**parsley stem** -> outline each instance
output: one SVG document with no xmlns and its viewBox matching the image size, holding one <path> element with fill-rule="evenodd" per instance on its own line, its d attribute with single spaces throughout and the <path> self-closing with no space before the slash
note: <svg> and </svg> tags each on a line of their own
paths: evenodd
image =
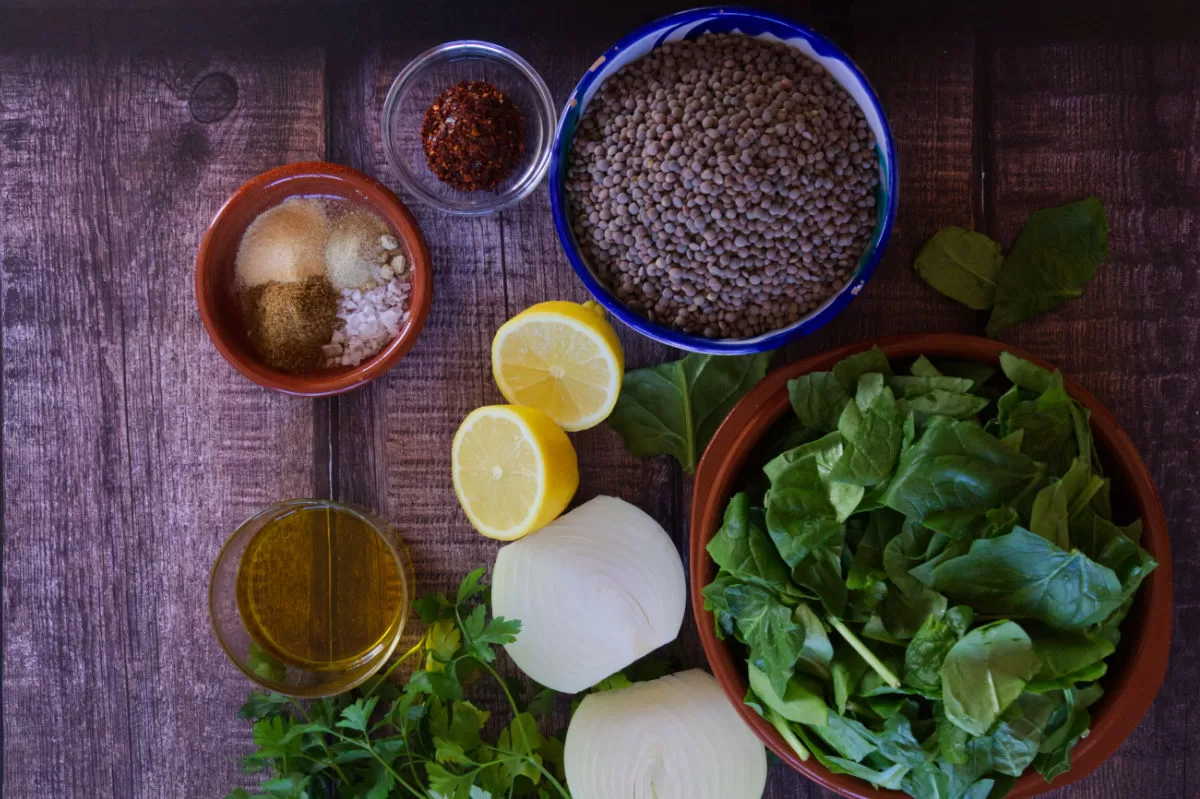
<svg viewBox="0 0 1200 799">
<path fill-rule="evenodd" d="M 554 787 L 564 799 L 571 799 L 570 795 L 562 785 L 535 759 L 526 754 L 511 752 L 494 747 L 487 746 L 491 749 L 506 754 L 525 758 L 536 767 Z M 489 664 L 478 661 L 493 677 L 497 681 L 511 706 L 515 719 L 520 712 L 512 695 L 506 683 L 495 669 Z M 514 732 L 519 730 L 522 738 L 522 746 L 527 750 L 532 750 L 524 729 L 520 724 L 513 723 Z"/>
<path fill-rule="evenodd" d="M 830 615 L 827 620 L 871 667 L 891 688 L 899 688 L 901 684 L 900 679 L 839 619 Z"/>
<path fill-rule="evenodd" d="M 481 666 L 490 673 L 500 686 L 509 703 L 515 718 L 520 712 L 506 682 L 491 665 L 478 660 Z M 529 749 L 529 742 L 525 739 L 523 744 Z M 521 729 L 522 738 L 525 738 L 524 729 Z"/>
<path fill-rule="evenodd" d="M 412 656 L 420 651 L 426 644 L 428 633 L 424 633 L 414 646 L 399 658 L 393 661 L 377 680 L 376 686 L 380 685 L 389 678 L 396 668 Z"/>
<path fill-rule="evenodd" d="M 511 751 L 487 744 L 482 744 L 483 747 L 499 753 L 513 757 L 518 757 L 529 761 L 555 788 L 564 799 L 571 799 L 571 796 L 563 785 L 546 769 L 535 759 L 527 754 Z"/>
<path fill-rule="evenodd" d="M 351 743 L 364 749 L 373 756 L 394 779 L 397 783 L 410 792 L 413 796 L 422 797 L 428 795 L 416 789 L 401 777 L 392 767 L 389 763 L 382 758 L 370 743 L 369 738 L 359 739 L 350 737 L 335 731 L 331 730 L 331 734 L 347 743 Z"/>
</svg>

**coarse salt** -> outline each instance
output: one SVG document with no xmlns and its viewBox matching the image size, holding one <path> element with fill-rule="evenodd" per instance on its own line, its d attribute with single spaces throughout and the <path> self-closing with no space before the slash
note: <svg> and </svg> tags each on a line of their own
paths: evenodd
<svg viewBox="0 0 1200 799">
<path fill-rule="evenodd" d="M 408 303 L 411 287 L 407 276 L 392 275 L 389 280 L 381 273 L 378 286 L 367 290 L 349 289 L 342 291 L 338 311 L 339 327 L 334 333 L 330 343 L 324 349 L 327 367 L 356 366 L 374 355 L 400 333 L 401 325 L 409 319 Z"/>
</svg>

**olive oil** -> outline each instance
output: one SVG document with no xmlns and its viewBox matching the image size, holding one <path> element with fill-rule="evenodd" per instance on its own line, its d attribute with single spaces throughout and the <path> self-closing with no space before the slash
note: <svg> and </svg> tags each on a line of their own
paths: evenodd
<svg viewBox="0 0 1200 799">
<path fill-rule="evenodd" d="M 239 615 L 251 640 L 250 667 L 261 679 L 286 687 L 303 684 L 304 695 L 334 694 L 352 687 L 374 671 L 391 655 L 407 617 L 407 577 L 398 552 L 365 518 L 344 507 L 314 501 L 296 504 L 267 521 L 248 543 L 240 561 L 236 578 L 236 598 Z"/>
</svg>

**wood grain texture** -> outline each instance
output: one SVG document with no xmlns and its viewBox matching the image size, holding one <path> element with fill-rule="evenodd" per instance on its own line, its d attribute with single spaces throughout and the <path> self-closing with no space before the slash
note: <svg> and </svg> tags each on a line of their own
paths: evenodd
<svg viewBox="0 0 1200 799">
<path fill-rule="evenodd" d="M 227 532 L 250 512 L 279 498 L 312 492 L 357 502 L 391 519 L 410 543 L 422 589 L 448 589 L 471 567 L 490 564 L 498 545 L 474 534 L 457 506 L 449 477 L 449 440 L 462 418 L 477 405 L 502 401 L 488 371 L 490 338 L 506 318 L 541 299 L 586 299 L 553 235 L 545 185 L 513 210 L 482 220 L 452 218 L 410 201 L 430 245 L 435 270 L 434 307 L 417 347 L 384 379 L 341 398 L 310 403 L 271 395 L 241 381 L 210 347 L 193 310 L 190 267 L 202 230 L 225 197 L 245 179 L 274 164 L 322 156 L 358 168 L 398 189 L 380 143 L 379 112 L 390 81 L 407 60 L 438 41 L 475 36 L 511 46 L 534 63 L 560 102 L 592 59 L 630 29 L 682 4 L 632 3 L 421 8 L 362 4 L 330 14 L 327 8 L 228 8 L 212 14 L 200 9 L 94 15 L 0 15 L 0 310 L 3 316 L 3 753 L 0 794 L 77 797 L 216 796 L 238 782 L 236 759 L 250 748 L 249 728 L 233 716 L 249 685 L 224 659 L 208 630 L 204 597 L 208 568 Z M 1200 158 L 1200 47 L 1178 18 L 1145 19 L 1126 3 L 1112 15 L 1049 13 L 1045 33 L 1031 34 L 1016 11 L 992 9 L 982 22 L 960 3 L 928 3 L 916 17 L 896 3 L 767 3 L 828 33 L 852 53 L 879 93 L 896 137 L 901 173 L 901 212 L 886 258 L 862 295 L 830 326 L 786 349 L 788 359 L 871 336 L 930 330 L 978 332 L 984 319 L 925 287 L 910 267 L 920 243 L 942 224 L 975 225 L 1008 244 L 1030 210 L 1096 191 L 1109 206 L 1113 253 L 1080 302 L 1010 330 L 1011 338 L 1072 372 L 1107 402 L 1139 445 L 1157 479 L 1174 533 L 1177 605 L 1172 669 L 1159 701 L 1128 744 L 1095 777 L 1059 796 L 1189 795 L 1189 734 L 1200 719 L 1196 544 L 1200 348 Z M 611 429 L 574 435 L 583 473 L 579 499 L 610 492 L 646 508 L 684 546 L 691 482 L 670 459 L 634 460 Z M 771 771 L 767 798 L 833 796 L 780 766 Z M 620 328 L 630 367 L 657 363 L 677 354 Z M 685 665 L 703 663 L 689 616 L 681 640 L 666 651 Z"/>
<path fill-rule="evenodd" d="M 1200 497 L 1194 478 L 1200 463 L 1195 434 L 1200 417 L 1200 316 L 1196 303 L 1200 293 L 1200 52 L 1194 37 L 1114 40 L 1040 41 L 997 35 L 988 75 L 993 95 L 995 175 L 988 189 L 998 239 L 1007 247 L 1030 211 L 1096 193 L 1104 202 L 1110 226 L 1110 260 L 1101 266 L 1081 299 L 1010 329 L 1005 337 L 1069 371 L 1107 404 L 1138 446 L 1159 488 L 1172 534 L 1176 603 L 1171 670 L 1154 706 L 1126 744 L 1091 778 L 1060 793 L 1067 798 L 1145 795 L 1148 778 L 1160 795 L 1195 795 L 1194 757 L 1187 742 L 1197 722 L 1200 615 L 1197 611 L 1200 553 L 1195 516 Z"/>
<path fill-rule="evenodd" d="M 121 796 L 219 795 L 237 778 L 236 756 L 247 749 L 246 726 L 233 716 L 246 691 L 245 679 L 229 666 L 209 630 L 206 597 L 208 571 L 224 539 L 242 519 L 275 499 L 312 492 L 312 413 L 307 403 L 261 391 L 238 377 L 211 347 L 195 313 L 191 287 L 195 251 L 207 221 L 237 185 L 271 165 L 320 155 L 324 143 L 320 52 L 131 58 L 81 45 L 71 54 L 5 53 L 0 59 L 0 196 L 4 371 L 4 795 Z M 239 102 L 224 119 L 206 124 L 195 121 L 187 103 L 194 84 L 215 71 L 234 78 Z M 211 741 L 214 757 L 196 757 L 197 741 Z"/>
</svg>

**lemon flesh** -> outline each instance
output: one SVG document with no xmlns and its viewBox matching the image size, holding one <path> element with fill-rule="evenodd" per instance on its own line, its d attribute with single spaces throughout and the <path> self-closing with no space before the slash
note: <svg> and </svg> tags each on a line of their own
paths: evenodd
<svg viewBox="0 0 1200 799">
<path fill-rule="evenodd" d="M 492 346 L 493 373 L 500 391 L 510 403 L 539 409 L 548 414 L 566 431 L 580 431 L 597 425 L 611 413 L 619 395 L 624 367 L 623 350 L 614 330 L 596 304 L 555 301 L 535 305 L 505 323 L 496 334 Z"/>
<path fill-rule="evenodd" d="M 534 408 L 511 406 L 485 406 L 470 413 L 456 433 L 452 447 L 452 468 L 455 491 L 469 521 L 483 535 L 502 540 L 513 540 L 543 527 L 562 513 L 578 486 L 578 469 L 575 451 L 565 433 L 550 416 Z"/>
</svg>

